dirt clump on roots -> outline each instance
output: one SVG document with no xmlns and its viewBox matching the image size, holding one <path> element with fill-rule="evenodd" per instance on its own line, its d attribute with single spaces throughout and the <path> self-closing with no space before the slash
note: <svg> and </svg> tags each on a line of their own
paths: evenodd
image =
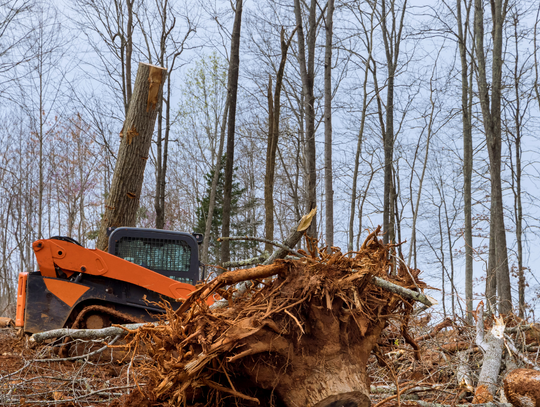
<svg viewBox="0 0 540 407">
<path fill-rule="evenodd" d="M 374 285 L 373 278 L 378 277 L 406 288 L 418 290 L 426 287 L 418 278 L 419 271 L 408 269 L 400 259 L 396 259 L 393 246 L 383 244 L 377 237 L 379 229 L 369 235 L 359 251 L 344 254 L 337 248 L 318 248 L 316 241 L 307 239 L 308 252 L 300 251 L 305 258 L 278 260 L 270 265 L 223 273 L 214 280 L 199 287 L 176 312 L 170 306 L 157 327 L 148 325 L 130 333 L 129 349 L 136 354 L 147 356 L 140 367 L 148 380 L 139 388 L 153 405 L 218 405 L 329 406 L 336 402 L 353 406 L 369 406 L 370 381 L 366 369 L 368 358 L 389 318 L 397 318 L 404 322 L 402 329 L 406 331 L 406 322 L 412 309 L 412 302 Z M 209 308 L 203 299 L 216 293 L 228 301 L 228 306 Z M 238 283 L 248 280 L 253 283 L 239 295 Z"/>
</svg>

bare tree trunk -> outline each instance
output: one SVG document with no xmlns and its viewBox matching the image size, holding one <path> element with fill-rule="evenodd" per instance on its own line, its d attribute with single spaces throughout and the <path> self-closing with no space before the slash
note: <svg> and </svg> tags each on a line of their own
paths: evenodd
<svg viewBox="0 0 540 407">
<path fill-rule="evenodd" d="M 467 36 L 469 31 L 470 13 L 472 2 L 465 3 L 466 11 L 465 21 L 463 21 L 461 4 L 463 0 L 457 0 L 458 43 L 459 47 L 461 66 L 461 87 L 463 135 L 463 149 L 464 203 L 464 212 L 465 268 L 465 287 L 466 309 L 467 313 L 466 318 L 468 323 L 472 323 L 473 301 L 473 248 L 472 225 L 472 186 L 473 152 L 471 114 L 472 104 L 469 95 L 471 91 L 469 84 L 469 74 L 468 72 L 469 64 L 467 60 Z"/>
<path fill-rule="evenodd" d="M 507 253 L 502 194 L 501 173 L 501 105 L 503 28 L 507 9 L 507 0 L 494 0 L 491 4 L 493 26 L 492 33 L 493 39 L 491 96 L 490 98 L 487 80 L 484 41 L 483 5 L 481 0 L 475 0 L 474 32 L 475 32 L 479 95 L 490 163 L 491 191 L 491 204 L 490 259 L 488 278 L 495 273 L 499 301 L 499 312 L 508 314 L 512 309 L 510 282 Z"/>
<path fill-rule="evenodd" d="M 316 14 L 317 0 L 312 0 L 309 10 L 307 44 L 304 35 L 304 31 L 302 19 L 302 12 L 300 0 L 294 0 L 294 9 L 297 27 L 298 47 L 298 58 L 303 89 L 305 125 L 306 126 L 305 143 L 305 153 L 307 165 L 307 191 L 306 210 L 309 211 L 316 207 L 316 154 L 315 131 L 315 117 L 314 76 L 314 63 L 317 25 L 316 18 Z M 316 219 L 314 219 L 308 231 L 308 235 L 315 237 L 317 233 Z M 307 57 L 306 54 L 306 44 L 307 46 Z"/>
<path fill-rule="evenodd" d="M 334 228 L 333 190 L 332 161 L 332 47 L 333 25 L 334 0 L 328 0 L 327 7 L 327 15 L 325 27 L 326 33 L 325 61 L 324 80 L 324 99 L 325 133 L 325 190 L 326 200 L 325 223 L 325 237 L 329 252 L 331 252 L 331 246 L 333 246 Z"/>
<path fill-rule="evenodd" d="M 225 135 L 225 130 L 227 123 L 229 104 L 229 97 L 227 94 L 220 132 L 220 137 L 218 149 L 210 193 L 208 213 L 206 219 L 205 231 L 203 239 L 203 245 L 201 255 L 201 259 L 202 263 L 207 264 L 208 262 L 208 254 L 212 224 L 215 207 L 217 186 L 221 169 L 221 158 L 223 155 L 223 151 Z M 203 279 L 207 278 L 203 275 Z"/>
<path fill-rule="evenodd" d="M 234 162 L 234 145 L 238 82 L 239 70 L 239 58 L 240 40 L 243 0 L 237 0 L 233 28 L 231 43 L 231 53 L 228 78 L 228 96 L 229 102 L 227 144 L 225 169 L 224 178 L 224 189 L 223 212 L 222 236 L 229 236 L 230 232 L 231 205 L 232 197 L 232 185 Z M 230 250 L 229 243 L 227 240 L 221 243 L 220 251 L 221 263 L 230 261 Z M 217 160 L 221 159 L 218 156 Z"/>
<path fill-rule="evenodd" d="M 354 166 L 353 175 L 353 180 L 351 192 L 351 200 L 350 213 L 349 228 L 348 251 L 353 251 L 354 231 L 354 227 L 356 208 L 357 188 L 360 159 L 362 151 L 362 143 L 368 104 L 367 101 L 367 83 L 369 71 L 369 66 L 370 58 L 368 58 L 366 62 L 365 72 L 363 86 L 363 101 L 361 121 L 358 136 L 357 146 Z M 359 234 L 362 232 L 360 227 Z"/>
<path fill-rule="evenodd" d="M 122 46 L 125 48 L 125 60 L 123 65 L 122 63 L 122 70 L 126 69 L 122 78 L 125 80 L 124 85 L 125 92 L 124 99 L 126 119 L 129 111 L 129 106 L 132 96 L 132 78 L 131 78 L 133 46 L 133 31 L 134 33 L 133 16 L 134 13 L 133 8 L 135 0 L 126 0 L 127 12 L 127 19 L 126 36 L 125 38 L 121 37 Z"/>
<path fill-rule="evenodd" d="M 289 39 L 285 41 L 285 31 L 282 27 L 280 40 L 281 46 L 281 59 L 276 78 L 276 85 L 274 93 L 274 97 L 272 97 L 272 81 L 270 77 L 268 89 L 269 128 L 267 148 L 264 197 L 265 201 L 265 236 L 267 240 L 274 240 L 274 204 L 273 200 L 274 180 L 276 157 L 277 148 L 279 137 L 279 125 L 281 104 L 280 99 L 284 73 L 288 50 L 294 34 L 294 30 Z M 266 244 L 264 249 L 270 254 L 273 249 L 272 245 Z"/>
<path fill-rule="evenodd" d="M 489 247 L 488 252 L 488 266 L 486 272 L 486 285 L 485 294 L 487 305 L 487 312 L 490 314 L 494 313 L 497 302 L 497 275 L 495 266 L 496 262 L 496 254 L 494 218 L 492 215 L 490 218 Z M 491 211 L 494 203 L 490 203 L 490 211 Z"/>
<path fill-rule="evenodd" d="M 525 288 L 526 284 L 524 275 L 523 256 L 523 218 L 522 195 L 522 167 L 521 156 L 522 152 L 521 141 L 522 120 L 523 114 L 521 107 L 520 82 L 519 53 L 518 16 L 514 14 L 513 19 L 515 42 L 515 60 L 513 76 L 514 76 L 515 106 L 513 110 L 515 130 L 514 138 L 515 148 L 515 169 L 512 165 L 513 178 L 512 187 L 514 194 L 514 215 L 516 227 L 516 233 L 518 278 L 519 318 L 525 318 Z"/>
<path fill-rule="evenodd" d="M 101 224 L 96 248 L 106 251 L 108 244 L 107 227 L 135 226 L 145 168 L 151 143 L 151 139 L 159 107 L 162 97 L 163 84 L 167 73 L 166 69 L 146 64 L 140 63 L 134 87 L 132 98 L 121 135 L 122 137 L 110 191 Z"/>
<path fill-rule="evenodd" d="M 397 15 L 396 4 L 396 0 L 390 0 L 390 10 L 387 11 L 387 0 L 381 0 L 381 25 L 386 57 L 388 75 L 387 82 L 386 119 L 386 127 L 383 133 L 384 165 L 384 188 L 383 211 L 383 230 L 386 232 L 383 239 L 387 243 L 395 240 L 394 219 L 394 199 L 393 170 L 394 128 L 394 100 L 395 78 L 396 71 L 399 58 L 400 46 L 405 13 L 407 8 L 407 0 L 404 1 L 401 15 Z M 388 15 L 391 19 L 391 28 L 387 27 L 387 19 Z"/>
<path fill-rule="evenodd" d="M 158 229 L 163 229 L 164 225 L 164 208 L 165 186 L 165 175 L 162 164 L 164 151 L 163 146 L 163 104 L 162 104 L 158 113 L 157 121 L 158 130 L 157 128 L 156 153 L 156 187 L 154 201 L 154 206 L 156 214 L 155 227 Z"/>
</svg>

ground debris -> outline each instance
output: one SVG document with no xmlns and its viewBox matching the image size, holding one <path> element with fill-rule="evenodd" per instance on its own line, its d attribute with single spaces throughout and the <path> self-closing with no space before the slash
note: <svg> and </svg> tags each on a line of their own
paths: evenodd
<svg viewBox="0 0 540 407">
<path fill-rule="evenodd" d="M 62 336 L 30 348 L 27 337 L 20 338 L 12 327 L 0 329 L 0 405 L 57 405 L 66 406 L 109 405 L 113 407 L 172 405 L 199 406 L 264 406 L 285 407 L 296 405 L 324 407 L 332 404 L 380 407 L 445 406 L 471 406 L 483 359 L 482 348 L 476 345 L 476 329 L 464 321 L 418 307 L 412 299 L 387 290 L 374 282 L 376 278 L 412 290 L 425 289 L 418 270 L 408 269 L 388 254 L 394 246 L 382 244 L 375 234 L 370 235 L 360 251 L 342 254 L 338 248 L 318 248 L 315 241 L 307 240 L 307 250 L 299 252 L 303 258 L 278 260 L 271 264 L 227 273 L 199 287 L 180 313 L 166 306 L 167 313 L 153 324 L 131 326 L 125 339 L 119 334 L 100 339 L 72 338 L 71 354 L 64 358 L 58 358 L 58 350 L 65 343 Z M 522 394 L 538 404 L 537 389 L 528 382 L 538 382 L 539 326 L 511 315 L 505 318 L 505 356 L 492 401 L 475 406 L 500 407 L 521 406 Z M 227 307 L 209 308 L 204 298 L 217 294 L 228 303 Z M 485 318 L 486 330 L 496 325 L 492 315 Z M 506 389 L 509 404 L 504 396 L 503 379 Z"/>
<path fill-rule="evenodd" d="M 72 353 L 67 359 L 56 356 L 63 343 L 63 338 L 53 342 L 35 347 L 28 346 L 27 338 L 18 336 L 15 329 L 0 329 L 0 406 L 16 405 L 39 406 L 59 405 L 72 406 L 94 405 L 98 403 L 106 405 L 134 389 L 138 373 L 127 364 L 119 363 L 118 354 L 105 347 L 106 342 L 77 340 L 72 342 Z M 69 360 L 76 356 L 77 360 Z M 111 341 L 112 337 L 104 340 Z M 102 348 L 101 352 L 95 351 Z"/>
</svg>

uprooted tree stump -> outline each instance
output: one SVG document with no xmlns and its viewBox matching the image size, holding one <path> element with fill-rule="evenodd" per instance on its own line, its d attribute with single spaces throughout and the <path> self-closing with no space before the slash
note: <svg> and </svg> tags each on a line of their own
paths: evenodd
<svg viewBox="0 0 540 407">
<path fill-rule="evenodd" d="M 392 264 L 388 259 L 388 248 L 373 233 L 358 252 L 343 254 L 335 247 L 330 255 L 311 242 L 309 255 L 298 260 L 277 260 L 274 264 L 225 273 L 215 280 L 202 286 L 175 312 L 169 306 L 162 323 L 157 326 L 145 326 L 131 332 L 130 348 L 146 352 L 151 359 L 142 368 L 148 372 L 148 383 L 142 390 L 151 402 L 166 402 L 176 405 L 225 405 L 229 399 L 234 405 L 265 405 L 272 396 L 272 405 L 299 406 L 369 406 L 369 378 L 366 371 L 368 358 L 389 318 L 406 316 L 412 311 L 412 301 L 374 285 L 375 276 L 403 287 L 416 290 L 425 286 L 417 278 L 419 271 L 399 268 L 395 277 L 390 276 Z M 230 302 L 228 307 L 211 309 L 201 300 L 215 292 Z M 255 284 L 239 297 L 233 298 L 235 283 L 251 279 Z"/>
</svg>

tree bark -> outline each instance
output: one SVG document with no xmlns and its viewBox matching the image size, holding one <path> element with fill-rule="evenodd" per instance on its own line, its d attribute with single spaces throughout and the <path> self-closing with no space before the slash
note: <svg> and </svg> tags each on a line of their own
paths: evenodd
<svg viewBox="0 0 540 407">
<path fill-rule="evenodd" d="M 327 15 L 325 27 L 326 33 L 326 38 L 324 72 L 324 105 L 325 127 L 325 191 L 326 198 L 325 225 L 325 235 L 329 253 L 333 244 L 334 228 L 333 189 L 332 158 L 332 48 L 333 26 L 334 0 L 328 0 L 327 7 Z"/>
<path fill-rule="evenodd" d="M 302 82 L 306 133 L 305 134 L 305 159 L 307 166 L 307 173 L 306 210 L 313 210 L 316 206 L 316 154 L 315 131 L 315 112 L 314 81 L 314 63 L 317 25 L 316 18 L 316 12 L 317 0 L 312 0 L 311 2 L 308 20 L 308 26 L 307 44 L 305 39 L 302 16 L 302 11 L 300 0 L 294 0 L 294 9 L 297 29 L 298 47 L 298 60 L 300 67 L 300 73 Z M 316 237 L 317 233 L 316 219 L 313 220 L 307 234 L 312 237 Z M 307 46 L 307 56 L 306 53 L 306 44 Z"/>
<path fill-rule="evenodd" d="M 469 74 L 468 72 L 469 64 L 467 60 L 467 33 L 469 32 L 470 10 L 472 2 L 466 5 L 466 12 L 465 21 L 463 21 L 461 4 L 463 0 L 457 0 L 458 43 L 459 47 L 461 67 L 461 82 L 462 118 L 463 126 L 462 130 L 463 134 L 463 156 L 464 198 L 464 218 L 465 262 L 465 287 L 466 309 L 467 313 L 466 318 L 468 323 L 472 323 L 473 301 L 473 248 L 472 225 L 472 184 L 473 154 L 472 131 L 471 114 L 472 102 L 469 97 L 471 90 L 469 83 Z"/>
<path fill-rule="evenodd" d="M 163 84 L 167 73 L 166 69 L 146 64 L 140 63 L 128 112 L 121 134 L 122 139 L 120 145 L 111 187 L 101 224 L 96 247 L 101 250 L 107 250 L 108 244 L 107 227 L 135 226 L 145 169 L 158 110 L 162 97 Z"/>
<path fill-rule="evenodd" d="M 490 164 L 491 192 L 490 260 L 488 266 L 488 285 L 495 275 L 499 302 L 499 312 L 506 314 L 510 313 L 512 309 L 510 281 L 504 220 L 501 174 L 501 106 L 503 29 L 507 8 L 507 0 L 495 0 L 491 2 L 491 7 L 493 24 L 492 35 L 493 39 L 491 96 L 490 98 L 487 80 L 484 44 L 484 17 L 482 0 L 475 0 L 474 32 L 475 36 L 478 73 L 477 77 L 479 94 Z"/>
<path fill-rule="evenodd" d="M 515 43 L 514 44 L 515 60 L 513 76 L 514 81 L 515 109 L 513 109 L 515 130 L 514 139 L 515 147 L 515 163 L 512 167 L 513 178 L 512 187 L 514 194 L 514 216 L 516 228 L 517 261 L 518 285 L 518 299 L 519 317 L 525 319 L 525 281 L 523 259 L 523 216 L 522 193 L 522 149 L 521 145 L 522 133 L 522 119 L 524 114 L 521 108 L 520 81 L 519 50 L 518 17 L 514 15 L 513 19 Z M 511 130 L 507 133 L 512 134 Z"/>
<path fill-rule="evenodd" d="M 239 69 L 239 57 L 241 25 L 243 0 L 237 0 L 233 28 L 231 43 L 231 53 L 228 78 L 228 97 L 229 101 L 227 142 L 225 172 L 224 173 L 224 190 L 223 213 L 222 236 L 229 236 L 230 232 L 231 205 L 232 197 L 232 186 L 234 162 L 234 147 L 236 111 L 237 105 L 237 96 Z M 230 249 L 228 241 L 224 241 L 221 245 L 220 250 L 221 264 L 230 261 Z M 217 160 L 221 159 L 218 156 Z"/>
<path fill-rule="evenodd" d="M 223 154 L 223 150 L 229 107 L 229 97 L 227 94 L 222 120 L 220 134 L 220 138 L 212 182 L 210 193 L 208 213 L 207 215 L 201 255 L 201 260 L 204 264 L 208 263 L 208 254 L 213 217 L 215 208 L 217 187 L 219 179 L 219 175 L 221 170 L 221 158 Z M 202 276 L 204 280 L 207 276 Z"/>
<path fill-rule="evenodd" d="M 273 196 L 276 155 L 279 138 L 279 125 L 281 105 L 280 100 L 283 79 L 288 50 L 292 40 L 294 32 L 288 40 L 285 40 L 285 31 L 282 27 L 280 40 L 281 46 L 281 59 L 276 78 L 276 84 L 273 98 L 272 95 L 272 81 L 270 76 L 268 90 L 269 126 L 266 161 L 265 184 L 264 196 L 265 204 L 265 236 L 267 240 L 273 240 L 274 236 L 274 207 Z M 270 254 L 273 249 L 272 245 L 266 244 L 264 249 Z"/>
</svg>

